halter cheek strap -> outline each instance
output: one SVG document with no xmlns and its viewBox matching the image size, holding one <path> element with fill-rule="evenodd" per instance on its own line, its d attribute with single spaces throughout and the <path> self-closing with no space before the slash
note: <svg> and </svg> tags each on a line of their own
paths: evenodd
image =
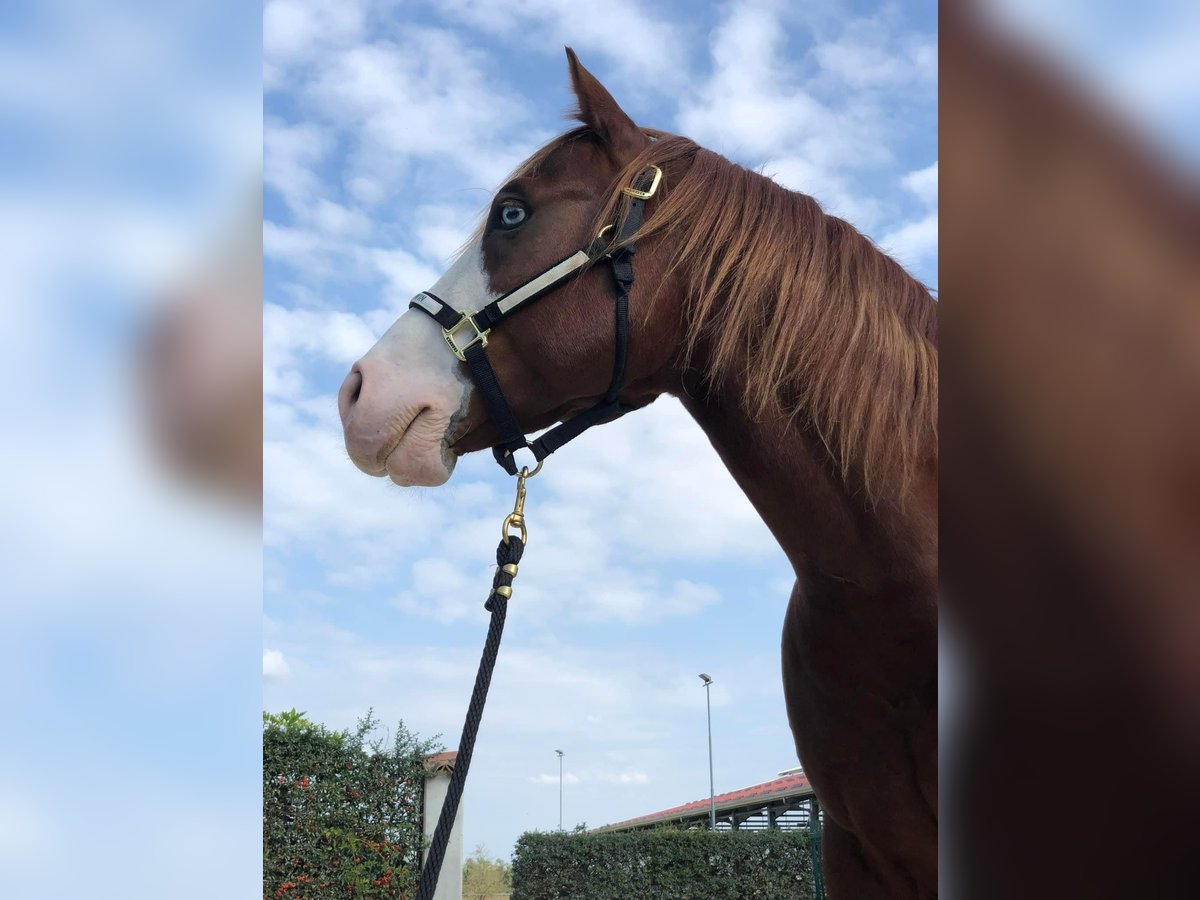
<svg viewBox="0 0 1200 900">
<path fill-rule="evenodd" d="M 608 225 L 590 243 L 474 313 L 461 313 L 428 290 L 417 295 L 408 306 L 420 310 L 437 321 L 450 351 L 467 365 L 477 390 L 481 393 L 489 416 L 500 431 L 500 441 L 492 450 L 497 461 L 510 475 L 518 474 L 514 452 L 528 446 L 538 463 L 595 424 L 618 417 L 631 410 L 619 401 L 628 355 L 628 299 L 633 280 L 633 244 L 628 242 L 641 226 L 646 201 L 655 195 L 662 178 L 662 170 L 652 165 L 631 186 L 620 189 L 628 199 L 626 214 L 614 238 L 606 241 L 605 234 L 616 226 Z M 547 431 L 533 442 L 528 441 L 503 392 L 486 354 L 489 333 L 503 320 L 575 276 L 581 269 L 607 256 L 611 260 L 616 308 L 616 326 L 613 373 L 606 393 L 592 407 Z"/>
</svg>

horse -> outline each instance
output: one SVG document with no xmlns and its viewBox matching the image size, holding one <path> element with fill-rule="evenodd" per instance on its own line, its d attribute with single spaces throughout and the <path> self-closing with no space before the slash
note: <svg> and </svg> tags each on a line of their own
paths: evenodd
<svg viewBox="0 0 1200 900">
<path fill-rule="evenodd" d="M 486 219 L 444 276 L 353 366 L 338 395 L 347 452 L 358 469 L 403 485 L 440 486 L 463 454 L 490 448 L 506 463 L 505 423 L 496 421 L 496 385 L 483 386 L 462 350 L 486 344 L 489 364 L 509 410 L 527 433 L 598 410 L 600 422 L 674 394 L 698 423 L 787 556 L 797 576 L 782 624 L 782 679 L 795 748 L 825 813 L 822 864 L 828 895 L 835 900 L 937 896 L 937 305 L 928 290 L 848 223 L 825 213 L 816 202 L 674 134 L 638 126 L 567 47 L 577 126 L 534 153 L 495 195 Z M 592 253 L 566 277 L 560 271 L 577 248 L 608 239 L 612 257 L 636 246 L 637 279 L 628 295 L 626 336 L 604 254 Z M 487 335 L 476 319 L 504 299 L 536 289 L 544 295 Z M 640 179 L 656 171 L 653 188 Z"/>
</svg>

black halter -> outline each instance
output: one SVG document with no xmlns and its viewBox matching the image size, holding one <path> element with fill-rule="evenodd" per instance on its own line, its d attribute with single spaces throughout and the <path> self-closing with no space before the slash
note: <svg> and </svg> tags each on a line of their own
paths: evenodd
<svg viewBox="0 0 1200 900">
<path fill-rule="evenodd" d="M 628 351 L 628 294 L 633 282 L 633 244 L 628 242 L 641 225 L 646 201 L 655 195 L 662 177 L 662 170 L 653 165 L 639 176 L 633 186 L 620 189 L 629 199 L 626 214 L 614 239 L 606 240 L 605 235 L 617 225 L 608 225 L 587 245 L 474 313 L 461 313 L 427 290 L 416 296 L 408 305 L 429 315 L 442 327 L 442 334 L 451 352 L 468 366 L 490 416 L 500 431 L 500 442 L 492 449 L 497 462 L 511 475 L 518 474 L 514 451 L 529 447 L 538 463 L 592 426 L 625 414 L 632 408 L 621 403 L 618 396 L 623 383 Z M 486 353 L 489 332 L 504 319 L 576 275 L 581 269 L 605 257 L 611 259 L 616 301 L 615 356 L 612 377 L 606 393 L 594 406 L 559 424 L 531 442 L 526 437 L 504 395 Z"/>
</svg>

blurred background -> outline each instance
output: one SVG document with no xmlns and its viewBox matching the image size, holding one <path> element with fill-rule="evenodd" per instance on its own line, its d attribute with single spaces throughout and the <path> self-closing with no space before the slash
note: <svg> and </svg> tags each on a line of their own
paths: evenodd
<svg viewBox="0 0 1200 900">
<path fill-rule="evenodd" d="M 18 2 L 0 4 L 0 405 L 3 424 L 0 479 L 0 896 L 18 898 L 85 896 L 98 898 L 254 896 L 259 875 L 261 309 L 260 305 L 261 31 L 259 6 L 238 2 Z"/>
<path fill-rule="evenodd" d="M 942 371 L 943 661 L 942 882 L 953 897 L 1184 897 L 1196 895 L 1195 860 L 1200 858 L 1200 239 L 1197 187 L 1200 7 L 1181 3 L 943 4 L 941 12 L 940 83 Z"/>
</svg>

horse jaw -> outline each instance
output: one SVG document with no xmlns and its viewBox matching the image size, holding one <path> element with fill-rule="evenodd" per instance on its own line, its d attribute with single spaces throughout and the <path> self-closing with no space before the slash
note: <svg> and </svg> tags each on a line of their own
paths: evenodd
<svg viewBox="0 0 1200 900">
<path fill-rule="evenodd" d="M 448 481 L 457 460 L 450 448 L 455 431 L 468 412 L 473 385 L 446 344 L 438 325 L 422 311 L 407 310 L 354 367 L 339 391 L 339 408 L 342 418 L 346 448 L 354 464 L 369 475 L 389 477 L 401 486 L 438 486 Z M 496 297 L 488 289 L 480 239 L 473 241 L 430 291 L 459 311 L 476 312 Z"/>
</svg>

